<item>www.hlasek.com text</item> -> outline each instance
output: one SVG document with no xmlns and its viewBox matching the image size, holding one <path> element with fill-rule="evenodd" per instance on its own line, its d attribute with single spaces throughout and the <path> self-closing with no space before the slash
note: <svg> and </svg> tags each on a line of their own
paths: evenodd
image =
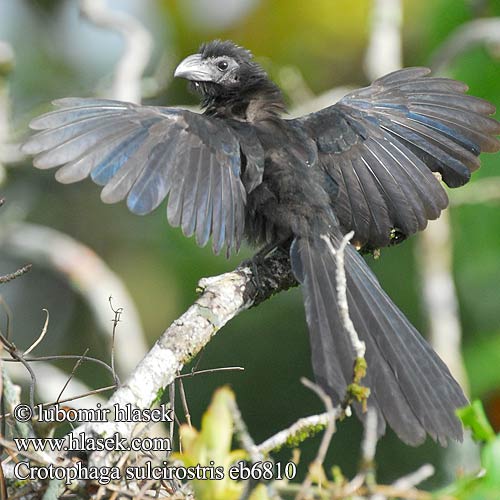
<svg viewBox="0 0 500 500">
<path fill-rule="evenodd" d="M 19 453 L 32 450 L 37 451 L 65 452 L 72 451 L 83 451 L 87 452 L 102 451 L 140 451 L 144 452 L 157 451 L 171 451 L 171 442 L 170 438 L 158 437 L 136 437 L 128 440 L 117 432 L 107 437 L 94 435 L 76 434 L 69 434 L 65 437 L 57 438 L 12 438 Z"/>
</svg>

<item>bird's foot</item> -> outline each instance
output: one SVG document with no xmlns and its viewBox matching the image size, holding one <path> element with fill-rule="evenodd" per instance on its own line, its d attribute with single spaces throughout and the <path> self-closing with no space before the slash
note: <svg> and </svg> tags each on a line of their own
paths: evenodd
<svg viewBox="0 0 500 500">
<path fill-rule="evenodd" d="M 252 258 L 242 261 L 238 267 L 243 268 L 248 267 L 252 272 L 252 280 L 257 289 L 259 289 L 263 286 L 259 277 L 259 266 L 261 266 L 267 258 L 277 250 L 282 249 L 288 251 L 288 249 L 283 245 L 290 240 L 288 238 L 276 241 L 267 244 L 256 253 Z"/>
<path fill-rule="evenodd" d="M 262 284 L 259 275 L 258 267 L 262 264 L 267 256 L 272 252 L 275 246 L 271 248 L 267 245 L 260 250 L 252 257 L 241 262 L 241 264 L 237 267 L 244 268 L 250 268 L 252 275 L 252 281 L 257 289 L 260 289 Z"/>
</svg>

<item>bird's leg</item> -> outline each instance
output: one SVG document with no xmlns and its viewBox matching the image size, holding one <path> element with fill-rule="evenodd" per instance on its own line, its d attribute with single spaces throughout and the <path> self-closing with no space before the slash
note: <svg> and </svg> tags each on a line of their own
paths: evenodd
<svg viewBox="0 0 500 500">
<path fill-rule="evenodd" d="M 269 243 L 268 243 L 261 248 L 250 260 L 253 260 L 257 262 L 257 263 L 261 262 L 270 254 L 284 242 L 285 241 L 273 241 Z"/>
<path fill-rule="evenodd" d="M 267 257 L 278 249 L 282 249 L 287 251 L 291 243 L 291 240 L 289 236 L 278 238 L 266 244 L 251 258 L 243 261 L 239 266 L 240 268 L 249 267 L 252 271 L 252 279 L 257 288 L 261 288 L 261 284 L 258 271 L 258 266 L 264 262 Z"/>
</svg>

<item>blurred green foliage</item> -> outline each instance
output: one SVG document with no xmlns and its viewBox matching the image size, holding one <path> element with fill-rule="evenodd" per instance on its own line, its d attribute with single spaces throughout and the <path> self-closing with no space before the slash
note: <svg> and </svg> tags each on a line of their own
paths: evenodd
<svg viewBox="0 0 500 500">
<path fill-rule="evenodd" d="M 8 178 L 1 190 L 10 210 L 1 212 L 2 223 L 23 219 L 56 228 L 91 246 L 121 276 L 137 303 L 150 343 L 195 299 L 195 284 L 200 277 L 224 272 L 252 254 L 249 248 L 229 261 L 213 256 L 209 248 L 202 249 L 167 225 L 163 207 L 144 219 L 131 215 L 123 205 L 105 206 L 100 202 L 98 189 L 90 182 L 67 186 L 57 185 L 51 172 L 36 171 L 27 163 L 8 170 Z M 128 1 L 113 6 L 132 10 L 153 33 L 156 49 L 148 74 L 153 72 L 162 52 L 172 64 L 210 38 L 230 38 L 252 50 L 277 81 L 282 68 L 292 66 L 299 70 L 307 86 L 316 94 L 338 85 L 365 85 L 363 58 L 368 38 L 371 0 L 318 0 L 309 3 L 297 0 L 249 1 L 242 13 L 222 26 L 219 21 L 226 8 L 223 1 L 201 3 L 194 0 Z M 318 400 L 298 383 L 301 376 L 311 377 L 307 333 L 299 290 L 292 290 L 238 317 L 220 332 L 200 356 L 198 368 L 243 365 L 245 372 L 223 372 L 184 381 L 194 422 L 198 421 L 215 387 L 229 382 L 235 390 L 252 436 L 259 442 L 304 415 L 323 410 Z M 107 34 L 79 19 L 73 2 L 1 0 L 0 7 L 0 39 L 7 39 L 14 47 L 17 62 L 9 81 L 13 112 L 12 126 L 17 137 L 24 135 L 29 117 L 46 109 L 51 98 L 100 93 L 109 85 L 111 72 L 122 47 L 116 34 Z M 500 388 L 500 286 L 500 219 L 497 204 L 461 206 L 452 210 L 455 268 L 465 346 L 465 359 L 474 398 L 487 399 Z M 15 344 L 28 346 L 40 326 L 40 309 L 51 302 L 51 327 L 39 353 L 78 352 L 91 345 L 93 353 L 107 360 L 108 350 L 98 342 L 87 306 L 49 269 L 39 269 L 10 286 L 5 299 L 13 306 Z M 480 16 L 500 15 L 500 3 L 496 0 L 405 0 L 404 5 L 404 65 L 427 65 L 434 50 L 461 24 Z M 373 266 L 385 289 L 420 330 L 425 333 L 426 323 L 420 303 L 419 280 L 412 241 L 385 251 Z M 455 448 L 446 453 L 431 442 L 416 450 L 404 446 L 391 433 L 380 443 L 378 459 L 380 480 L 391 480 L 429 460 L 439 466 L 433 484 L 442 484 L 455 476 L 452 460 Z M 448 70 L 450 75 L 469 83 L 472 93 L 500 105 L 500 61 L 491 47 L 475 47 L 460 56 Z M 339 464 L 348 475 L 356 469 L 360 428 L 352 418 L 335 435 L 328 462 Z M 197 102 L 186 90 L 185 82 L 173 81 L 149 102 L 173 105 Z M 499 175 L 500 156 L 486 155 L 476 178 Z M 0 271 L 13 269 L 19 256 L 1 256 Z M 88 383 L 97 383 L 98 374 L 89 366 L 78 371 Z M 317 439 L 304 448 L 302 463 L 308 463 L 315 454 Z M 117 349 L 128 349 L 118 329 Z"/>
<path fill-rule="evenodd" d="M 249 470 L 253 465 L 244 449 L 232 449 L 234 426 L 232 410 L 235 406 L 235 394 L 227 387 L 222 387 L 216 391 L 208 408 L 203 415 L 200 432 L 185 423 L 180 429 L 182 452 L 176 453 L 172 458 L 183 463 L 185 467 L 194 468 L 198 465 L 212 469 L 217 468 L 220 476 L 218 481 L 210 481 L 195 479 L 191 481 L 197 500 L 236 500 L 241 497 L 244 487 L 244 482 L 232 480 L 229 474 L 229 469 L 241 460 Z M 434 492 L 437 499 L 444 497 L 460 500 L 497 500 L 500 489 L 500 435 L 496 435 L 486 417 L 481 402 L 476 400 L 472 405 L 457 411 L 465 428 L 470 429 L 474 440 L 484 444 L 481 453 L 482 471 L 458 477 L 454 482 L 445 488 Z M 343 498 L 342 487 L 347 486 L 349 479 L 344 476 L 338 466 L 329 474 L 320 463 L 309 467 L 313 488 L 317 486 L 314 498 Z M 294 490 L 292 484 L 277 479 L 272 486 L 282 495 Z M 265 500 L 269 498 L 265 488 L 262 484 L 250 496 L 250 500 Z M 259 462 L 253 466 L 259 467 Z"/>
<path fill-rule="evenodd" d="M 182 452 L 174 454 L 173 458 L 181 461 L 185 467 L 194 468 L 198 465 L 205 467 L 209 470 L 215 467 L 220 468 L 221 477 L 217 480 L 211 481 L 196 479 L 192 481 L 193 488 L 196 498 L 200 500 L 237 500 L 241 497 L 244 487 L 244 483 L 231 480 L 229 476 L 229 467 L 238 461 L 246 459 L 246 452 L 242 450 L 231 450 L 233 435 L 233 420 L 230 409 L 231 405 L 234 404 L 234 394 L 226 387 L 220 389 L 214 394 L 211 404 L 203 416 L 201 428 L 199 433 L 195 428 L 185 424 L 181 427 L 180 432 L 182 447 Z"/>
<path fill-rule="evenodd" d="M 471 429 L 474 439 L 480 442 L 484 443 L 481 453 L 481 463 L 483 470 L 478 474 L 472 477 L 465 476 L 458 479 L 451 485 L 438 493 L 443 494 L 452 495 L 459 500 L 494 500 L 498 499 L 500 488 L 500 435 L 496 435 L 486 418 L 480 401 L 475 401 L 472 405 L 460 411 L 459 414 L 465 427 Z"/>
</svg>

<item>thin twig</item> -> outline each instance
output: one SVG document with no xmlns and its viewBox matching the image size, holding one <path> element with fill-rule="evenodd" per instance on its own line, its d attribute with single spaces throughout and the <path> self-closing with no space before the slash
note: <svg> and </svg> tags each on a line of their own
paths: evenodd
<svg viewBox="0 0 500 500">
<path fill-rule="evenodd" d="M 192 426 L 191 421 L 191 417 L 188 405 L 182 378 L 178 378 L 179 392 L 180 392 L 181 400 L 184 411 L 185 418 L 188 425 L 190 427 Z"/>
<path fill-rule="evenodd" d="M 242 367 L 238 367 L 237 366 L 233 367 L 221 367 L 209 369 L 200 370 L 196 371 L 192 371 L 188 373 L 176 375 L 176 379 L 188 378 L 193 377 L 198 375 L 216 373 L 214 372 L 231 371 L 242 371 L 246 370 Z"/>
<path fill-rule="evenodd" d="M 6 283 L 15 279 L 25 274 L 31 270 L 32 268 L 32 264 L 27 264 L 14 272 L 6 275 L 0 276 L 0 284 Z"/>
<path fill-rule="evenodd" d="M 82 357 L 79 355 L 53 355 L 49 356 L 29 357 L 23 357 L 24 361 L 29 362 L 56 361 L 65 360 L 77 360 Z M 113 374 L 111 367 L 105 362 L 97 358 L 85 356 L 83 358 L 84 361 L 89 361 L 98 364 L 106 369 L 109 373 Z M 15 362 L 18 360 L 6 358 L 1 358 L 2 361 L 9 362 Z M 119 379 L 117 385 L 119 385 Z"/>
<path fill-rule="evenodd" d="M 235 399 L 230 400 L 230 410 L 234 425 L 234 432 L 238 440 L 243 448 L 248 454 L 252 463 L 256 463 L 262 461 L 264 457 L 256 445 L 247 428 Z"/>
<path fill-rule="evenodd" d="M 392 484 L 392 488 L 403 490 L 409 490 L 413 488 L 434 475 L 435 469 L 433 465 L 429 464 L 425 464 L 417 470 L 407 475 L 400 478 Z"/>
<path fill-rule="evenodd" d="M 17 223 L 6 226 L 0 234 L 0 247 L 2 251 L 47 267 L 61 274 L 76 293 L 80 294 L 88 305 L 97 324 L 96 332 L 102 337 L 102 343 L 107 344 L 112 333 L 112 326 L 109 320 L 109 307 L 108 298 L 111 290 L 115 301 L 121 305 L 127 313 L 127 321 L 121 323 L 120 334 L 127 339 L 127 349 L 117 349 L 115 360 L 117 373 L 130 373 L 147 351 L 147 346 L 136 306 L 122 281 L 91 248 L 65 234 L 51 228 L 27 223 Z"/>
<path fill-rule="evenodd" d="M 123 312 L 123 308 L 121 307 L 114 309 L 112 302 L 112 295 L 109 298 L 109 303 L 110 307 L 114 314 L 114 317 L 112 321 L 113 325 L 112 333 L 111 348 L 111 366 L 114 378 L 116 383 L 118 383 L 116 374 L 115 365 L 115 338 L 117 326 L 121 320 L 121 316 Z"/>
<path fill-rule="evenodd" d="M 17 348 L 7 337 L 0 333 L 0 341 L 5 349 L 10 355 L 13 359 L 8 361 L 16 361 L 21 363 L 26 369 L 29 373 L 30 377 L 29 398 L 30 402 L 30 406 L 33 410 L 34 406 L 34 398 L 36 382 L 36 375 L 27 361 L 24 357 L 22 352 L 17 349 Z"/>
<path fill-rule="evenodd" d="M 45 408 L 59 404 L 70 402 L 90 396 L 103 392 L 111 390 L 116 389 L 117 385 L 111 385 L 105 387 L 93 390 L 76 396 L 72 396 L 65 399 L 60 400 L 47 403 L 43 403 L 41 407 Z M 7 414 L 0 415 L 0 419 L 4 419 L 12 415 L 12 413 L 5 413 Z"/>
<path fill-rule="evenodd" d="M 328 419 L 327 425 L 324 433 L 315 459 L 309 466 L 309 470 L 307 475 L 297 496 L 298 500 L 306 497 L 313 482 L 313 478 L 324 477 L 323 465 L 325 458 L 336 428 L 335 424 L 338 408 L 334 408 L 331 399 L 321 387 L 305 378 L 301 379 L 302 384 L 314 392 L 322 401 L 327 411 Z"/>
<path fill-rule="evenodd" d="M 83 354 L 76 362 L 66 382 L 62 388 L 57 398 L 56 399 L 57 404 L 59 404 L 60 399 L 62 395 L 72 379 L 77 370 L 83 361 L 86 355 L 90 349 L 86 348 Z"/>
<path fill-rule="evenodd" d="M 41 342 L 45 336 L 48 329 L 49 319 L 49 311 L 46 309 L 42 309 L 46 314 L 46 318 L 43 327 L 39 336 L 38 337 L 29 348 L 25 351 L 24 352 L 24 357 L 37 347 Z"/>
<path fill-rule="evenodd" d="M 359 470 L 355 477 L 343 488 L 342 494 L 348 497 L 357 492 L 365 482 L 371 491 L 376 484 L 374 476 L 374 469 L 376 448 L 378 440 L 377 429 L 377 412 L 372 408 L 368 408 L 365 423 L 363 440 L 361 446 L 361 460 Z"/>
<path fill-rule="evenodd" d="M 364 358 L 366 348 L 365 343 L 361 341 L 354 326 L 349 314 L 349 308 L 347 298 L 347 284 L 344 261 L 344 255 L 345 249 L 354 235 L 354 230 L 344 236 L 338 248 L 334 248 L 330 238 L 326 235 L 321 236 L 326 243 L 331 253 L 335 256 L 336 262 L 336 284 L 337 298 L 340 316 L 344 328 L 348 334 L 357 359 Z"/>
<path fill-rule="evenodd" d="M 293 443 L 294 447 L 298 444 L 299 440 L 309 436 L 328 425 L 329 419 L 330 417 L 328 413 L 321 413 L 323 414 L 313 415 L 299 419 L 289 427 L 277 433 L 257 446 L 258 450 L 265 456 L 273 451 L 278 450 L 289 443 Z M 337 408 L 335 417 L 338 419 L 345 413 L 341 408 Z"/>
</svg>

